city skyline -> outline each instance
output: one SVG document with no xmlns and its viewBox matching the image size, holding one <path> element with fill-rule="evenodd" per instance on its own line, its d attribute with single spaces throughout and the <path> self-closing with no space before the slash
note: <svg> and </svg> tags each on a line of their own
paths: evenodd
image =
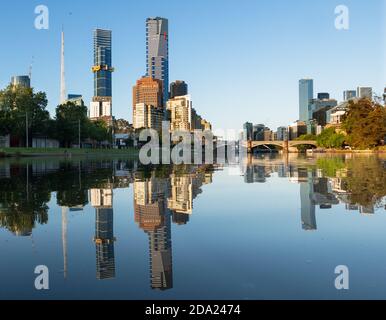
<svg viewBox="0 0 386 320">
<path fill-rule="evenodd" d="M 61 5 L 48 1 L 47 5 L 50 10 L 50 30 L 40 31 L 32 28 L 34 6 L 25 6 L 17 13 L 31 17 L 15 29 L 28 39 L 30 51 L 17 49 L 20 44 L 11 44 L 10 52 L 16 51 L 14 61 L 7 65 L 0 80 L 0 84 L 5 88 L 11 76 L 27 73 L 33 55 L 34 59 L 32 86 L 38 90 L 47 91 L 51 115 L 59 100 L 59 81 L 55 81 L 60 73 L 60 33 L 63 20 L 66 37 L 66 79 L 68 91 L 82 94 L 86 102 L 91 101 L 93 92 L 89 69 L 92 58 L 89 45 L 92 41 L 91 32 L 97 27 L 111 29 L 114 34 L 114 65 L 118 68 L 113 81 L 114 117 L 132 120 L 131 87 L 145 72 L 143 62 L 145 54 L 145 26 L 147 17 L 160 16 L 169 19 L 170 37 L 170 81 L 183 80 L 188 84 L 197 109 L 214 124 L 214 128 L 241 128 L 246 119 L 266 124 L 274 128 L 296 120 L 298 111 L 298 80 L 307 77 L 315 79 L 315 92 L 329 92 L 332 98 L 340 100 L 344 90 L 364 86 L 373 87 L 376 93 L 380 93 L 384 86 L 381 64 L 384 53 L 381 28 L 375 29 L 383 23 L 381 18 L 370 26 L 363 26 L 364 21 L 378 16 L 382 3 L 378 1 L 367 6 L 348 1 L 352 22 L 349 31 L 334 30 L 334 1 L 327 1 L 310 7 L 301 0 L 289 6 L 280 0 L 282 7 L 272 6 L 263 2 L 260 7 L 265 13 L 264 19 L 255 26 L 250 19 L 240 23 L 241 14 L 254 19 L 262 13 L 256 9 L 256 4 L 248 2 L 238 8 L 237 14 L 231 12 L 235 5 L 227 1 L 222 2 L 221 10 L 222 18 L 236 16 L 238 23 L 230 33 L 222 19 L 217 26 L 207 27 L 212 14 L 220 2 L 215 2 L 207 6 L 207 11 L 204 15 L 202 26 L 192 21 L 189 28 L 178 15 L 178 10 L 188 6 L 194 16 L 201 4 L 188 4 L 173 8 L 173 3 L 162 6 L 154 2 L 138 7 L 131 13 L 121 1 L 115 1 L 115 9 L 101 18 L 85 19 L 88 23 L 79 23 L 79 17 L 86 14 L 87 1 L 82 4 Z M 322 23 L 317 23 L 307 32 L 303 30 L 305 23 L 293 22 L 288 31 L 273 23 L 270 27 L 272 38 L 268 39 L 262 24 L 285 13 L 286 8 L 295 14 L 317 12 L 327 20 Z M 379 50 L 365 50 L 357 45 L 356 39 L 366 31 L 367 41 L 377 48 L 379 42 Z M 312 55 L 302 52 L 308 41 L 301 39 L 306 35 L 311 39 L 329 39 L 329 41 L 313 41 Z M 235 49 L 226 42 L 230 35 L 235 45 L 246 50 L 234 55 Z M 284 55 L 278 56 L 276 50 L 283 46 L 291 50 Z M 252 35 L 261 37 L 258 45 L 247 40 Z M 248 58 L 253 60 L 252 72 L 246 68 Z M 277 42 L 280 34 L 287 39 L 280 46 Z M 253 26 L 247 35 L 240 32 L 247 26 Z M 332 47 L 326 60 L 324 46 Z M 359 13 L 364 14 L 363 21 L 355 21 Z M 242 81 L 229 81 L 227 74 Z M 238 106 L 238 113 L 231 112 L 234 105 Z M 350 55 L 344 55 L 343 49 L 350 49 Z M 255 51 L 262 44 L 266 50 Z M 132 30 L 128 41 L 127 30 Z M 291 70 L 286 70 L 285 65 L 291 65 Z M 272 61 L 266 56 L 273 53 Z M 271 99 L 274 92 L 279 97 Z M 47 70 L 53 70 L 49 78 Z M 97 8 L 101 3 L 95 2 Z M 279 98 L 285 96 L 285 101 Z M 294 35 L 288 34 L 295 31 Z"/>
</svg>

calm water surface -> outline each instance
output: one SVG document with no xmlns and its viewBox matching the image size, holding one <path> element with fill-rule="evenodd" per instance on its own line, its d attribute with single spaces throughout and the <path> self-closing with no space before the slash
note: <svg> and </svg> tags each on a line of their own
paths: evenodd
<svg viewBox="0 0 386 320">
<path fill-rule="evenodd" d="M 1 160 L 0 167 L 0 299 L 240 299 L 319 299 L 386 298 L 386 156 L 335 156 L 303 157 L 295 155 L 288 157 L 266 155 L 253 158 L 239 165 L 225 166 L 178 166 L 142 167 L 134 160 L 76 160 L 66 161 L 58 159 Z M 340 264 L 350 268 L 350 290 L 344 292 L 334 289 L 335 269 Z M 35 277 L 34 270 L 37 265 L 46 265 L 50 272 L 50 291 L 37 291 L 34 285 Z"/>
</svg>

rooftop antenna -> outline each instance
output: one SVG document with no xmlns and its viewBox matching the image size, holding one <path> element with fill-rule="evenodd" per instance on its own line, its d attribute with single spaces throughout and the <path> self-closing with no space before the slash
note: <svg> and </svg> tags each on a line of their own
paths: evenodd
<svg viewBox="0 0 386 320">
<path fill-rule="evenodd" d="M 34 61 L 34 56 L 32 56 L 31 61 L 31 63 L 29 69 L 29 74 L 30 82 L 32 82 L 32 73 Z"/>
</svg>

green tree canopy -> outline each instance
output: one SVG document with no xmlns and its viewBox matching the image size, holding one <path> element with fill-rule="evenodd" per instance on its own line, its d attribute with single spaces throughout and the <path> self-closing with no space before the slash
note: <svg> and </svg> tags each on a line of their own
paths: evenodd
<svg viewBox="0 0 386 320">
<path fill-rule="evenodd" d="M 362 99 L 356 102 L 354 101 L 349 101 L 348 111 L 343 118 L 342 128 L 347 132 L 347 136 L 346 140 L 349 145 L 356 149 L 370 149 L 379 146 L 386 136 L 386 108 L 368 99 Z"/>
</svg>

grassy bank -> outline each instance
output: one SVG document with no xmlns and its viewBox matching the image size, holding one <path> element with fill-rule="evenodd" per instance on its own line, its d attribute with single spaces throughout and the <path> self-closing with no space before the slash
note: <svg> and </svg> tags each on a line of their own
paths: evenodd
<svg viewBox="0 0 386 320">
<path fill-rule="evenodd" d="M 50 149 L 40 148 L 0 148 L 0 157 L 39 157 L 56 156 L 63 157 L 82 156 L 113 155 L 134 156 L 138 156 L 139 152 L 136 148 L 122 149 L 76 149 L 54 148 Z"/>
</svg>

